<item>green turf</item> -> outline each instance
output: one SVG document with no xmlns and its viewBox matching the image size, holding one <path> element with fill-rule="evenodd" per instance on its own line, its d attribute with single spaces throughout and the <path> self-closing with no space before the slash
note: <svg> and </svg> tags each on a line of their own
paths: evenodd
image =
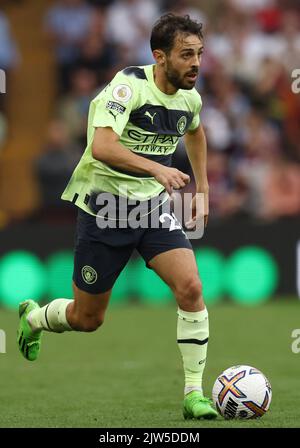
<svg viewBox="0 0 300 448">
<path fill-rule="evenodd" d="M 259 420 L 243 421 L 226 421 L 221 418 L 212 422 L 184 421 L 181 414 L 183 381 L 180 356 L 176 343 L 176 307 L 158 308 L 148 308 L 140 306 L 132 306 L 110 309 L 104 326 L 93 334 L 67 333 L 60 335 L 45 333 L 43 337 L 42 350 L 39 360 L 31 363 L 22 358 L 18 351 L 15 340 L 18 318 L 16 313 L 0 310 L 0 327 L 7 332 L 7 354 L 0 354 L 1 378 L 1 410 L 0 427 L 96 427 L 107 428 L 122 427 L 133 428 L 169 427 L 178 428 L 217 427 L 300 427 L 300 390 L 299 386 L 300 370 L 300 354 L 294 354 L 291 350 L 293 328 L 300 328 L 300 304 L 297 299 L 289 300 L 282 299 L 257 308 L 244 308 L 229 304 L 216 305 L 210 308 L 210 325 L 211 333 L 204 385 L 206 393 L 210 395 L 214 380 L 225 368 L 237 364 L 249 364 L 261 369 L 269 379 L 273 388 L 273 399 L 269 413 Z"/>
</svg>

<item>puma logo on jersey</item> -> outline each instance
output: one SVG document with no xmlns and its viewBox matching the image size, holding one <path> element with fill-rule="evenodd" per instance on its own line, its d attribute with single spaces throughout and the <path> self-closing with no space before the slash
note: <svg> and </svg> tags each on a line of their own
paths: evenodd
<svg viewBox="0 0 300 448">
<path fill-rule="evenodd" d="M 157 113 L 155 112 L 152 116 L 149 111 L 146 111 L 144 115 L 150 118 L 152 125 L 154 124 L 154 118 Z"/>
<path fill-rule="evenodd" d="M 109 112 L 114 118 L 116 122 L 117 114 L 114 114 L 110 109 Z"/>
</svg>

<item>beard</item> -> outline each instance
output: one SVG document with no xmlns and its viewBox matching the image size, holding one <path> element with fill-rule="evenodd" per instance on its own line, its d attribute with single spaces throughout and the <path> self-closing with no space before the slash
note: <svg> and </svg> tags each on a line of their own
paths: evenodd
<svg viewBox="0 0 300 448">
<path fill-rule="evenodd" d="M 179 71 L 175 69 L 170 61 L 168 61 L 166 68 L 165 74 L 168 81 L 171 84 L 177 89 L 179 89 L 190 90 L 194 88 L 196 80 L 195 82 L 191 80 L 186 77 L 187 73 L 183 75 L 181 75 Z M 192 71 L 188 73 L 198 73 L 197 69 Z"/>
</svg>

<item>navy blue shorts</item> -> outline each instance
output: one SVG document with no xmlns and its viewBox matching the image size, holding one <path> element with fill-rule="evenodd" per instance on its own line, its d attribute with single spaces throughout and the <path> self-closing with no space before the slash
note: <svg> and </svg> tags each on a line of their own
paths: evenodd
<svg viewBox="0 0 300 448">
<path fill-rule="evenodd" d="M 178 222 L 174 220 L 175 216 L 165 215 L 164 222 L 160 218 L 164 212 L 164 205 L 161 205 L 156 211 L 149 214 L 147 218 L 149 223 L 154 218 L 154 223 L 158 220 L 158 224 L 154 226 L 145 228 L 133 228 L 129 227 L 123 228 L 99 228 L 96 221 L 96 217 L 87 213 L 80 208 L 78 212 L 74 264 L 73 280 L 77 287 L 82 290 L 92 294 L 102 293 L 111 289 L 123 269 L 131 256 L 135 248 L 145 260 L 147 268 L 150 260 L 158 254 L 177 248 L 183 248 L 192 249 L 191 244 Z M 156 217 L 153 217 L 153 213 L 156 213 Z"/>
</svg>

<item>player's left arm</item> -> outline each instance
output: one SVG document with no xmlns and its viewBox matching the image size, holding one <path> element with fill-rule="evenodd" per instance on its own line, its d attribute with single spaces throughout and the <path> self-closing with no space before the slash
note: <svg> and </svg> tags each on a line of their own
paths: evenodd
<svg viewBox="0 0 300 448">
<path fill-rule="evenodd" d="M 200 124 L 195 130 L 191 130 L 186 133 L 184 138 L 186 150 L 193 172 L 196 184 L 196 193 L 202 193 L 204 200 L 204 224 L 207 226 L 209 210 L 209 186 L 207 176 L 207 144 L 203 126 Z M 196 196 L 194 196 L 192 204 L 192 215 L 196 220 Z"/>
</svg>

